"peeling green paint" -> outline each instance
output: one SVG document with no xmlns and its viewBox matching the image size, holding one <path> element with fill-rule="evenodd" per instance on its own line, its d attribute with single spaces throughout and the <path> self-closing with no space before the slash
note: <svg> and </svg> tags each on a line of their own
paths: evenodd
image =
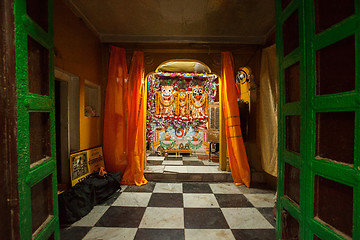
<svg viewBox="0 0 360 240">
<path fill-rule="evenodd" d="M 292 0 L 285 9 L 282 9 L 282 0 L 276 0 L 276 17 L 279 93 L 279 129 L 278 166 L 278 185 L 276 239 L 282 239 L 282 220 L 281 215 L 283 208 L 299 222 L 299 238 L 304 240 L 313 239 L 315 235 L 322 239 L 345 239 L 345 237 L 314 218 L 314 188 L 315 174 L 352 187 L 353 191 L 353 239 L 360 239 L 360 115 L 360 34 L 360 1 L 355 0 L 355 14 L 336 25 L 336 27 L 331 27 L 320 34 L 315 34 L 314 1 L 306 0 Z M 355 90 L 345 93 L 316 96 L 316 51 L 351 35 L 355 35 Z M 339 111 L 355 111 L 354 165 L 345 165 L 334 162 L 315 159 L 315 148 L 316 126 L 315 117 L 317 112 L 336 112 Z M 283 34 L 283 24 L 294 11 L 298 11 L 299 21 L 299 47 L 284 57 Z M 300 102 L 285 103 L 285 69 L 297 62 L 300 62 Z M 285 135 L 285 118 L 290 115 L 297 115 L 301 116 L 300 137 L 300 154 L 295 154 L 286 150 Z M 284 195 L 284 180 L 285 162 L 292 165 L 300 170 L 300 205 L 296 204 Z"/>
<path fill-rule="evenodd" d="M 54 215 L 46 225 L 34 238 L 37 239 L 47 239 L 53 234 L 55 239 L 59 239 L 59 225 L 57 195 L 56 158 L 55 127 L 54 94 L 54 63 L 53 30 L 53 4 L 52 0 L 48 0 L 48 32 L 46 32 L 33 21 L 26 13 L 26 0 L 15 0 L 14 4 L 15 22 L 16 69 L 17 89 L 18 141 L 18 167 L 20 222 L 20 233 L 21 239 L 32 239 L 31 188 L 46 177 L 52 174 L 52 192 Z M 28 35 L 44 47 L 48 49 L 49 55 L 49 96 L 45 96 L 29 93 L 28 70 Z M 37 166 L 30 168 L 29 112 L 50 112 L 50 125 L 51 157 Z"/>
</svg>

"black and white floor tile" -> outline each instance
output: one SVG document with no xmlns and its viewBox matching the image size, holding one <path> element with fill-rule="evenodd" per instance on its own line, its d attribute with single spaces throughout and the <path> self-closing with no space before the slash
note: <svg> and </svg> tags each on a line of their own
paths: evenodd
<svg viewBox="0 0 360 240">
<path fill-rule="evenodd" d="M 219 163 L 209 159 L 208 155 L 200 155 L 194 154 L 190 156 L 170 155 L 165 157 L 163 156 L 147 156 L 147 162 L 146 167 L 144 172 L 147 179 L 154 181 L 185 181 L 214 182 L 224 182 L 222 181 L 232 182 L 232 177 L 230 172 L 224 171 L 219 170 Z"/>
<path fill-rule="evenodd" d="M 61 239 L 72 240 L 82 239 L 93 240 L 101 239 L 106 240 L 114 239 L 159 240 L 167 239 L 206 240 L 230 239 L 237 240 L 243 239 L 248 240 L 256 239 L 267 240 L 275 239 L 275 221 L 272 215 L 272 208 L 274 204 L 274 191 L 262 189 L 247 188 L 243 186 L 236 186 L 232 183 L 212 183 L 196 182 L 182 183 L 150 182 L 143 186 L 125 186 L 103 205 L 96 206 L 89 214 L 69 227 L 61 229 Z"/>
</svg>

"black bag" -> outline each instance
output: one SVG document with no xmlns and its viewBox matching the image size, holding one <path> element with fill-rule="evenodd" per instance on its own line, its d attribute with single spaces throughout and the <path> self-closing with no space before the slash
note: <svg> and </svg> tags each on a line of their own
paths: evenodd
<svg viewBox="0 0 360 240">
<path fill-rule="evenodd" d="M 90 184 L 94 187 L 96 199 L 96 203 L 99 204 L 105 201 L 106 200 L 115 192 L 120 188 L 120 172 L 116 173 L 107 173 L 104 178 L 100 177 L 96 177 L 92 178 L 89 179 L 89 184 Z"/>
<path fill-rule="evenodd" d="M 120 188 L 120 182 L 121 176 L 120 172 L 115 173 L 109 173 L 104 177 L 99 177 L 95 174 L 90 176 L 82 182 L 78 183 L 73 187 L 58 196 L 59 204 L 59 217 L 60 223 L 65 224 L 63 223 L 70 224 L 80 219 L 89 213 L 96 204 L 100 204 L 106 200 Z"/>
</svg>

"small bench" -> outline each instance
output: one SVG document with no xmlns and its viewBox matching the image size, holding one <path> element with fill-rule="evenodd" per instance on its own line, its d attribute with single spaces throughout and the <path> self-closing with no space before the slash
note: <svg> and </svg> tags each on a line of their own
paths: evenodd
<svg viewBox="0 0 360 240">
<path fill-rule="evenodd" d="M 190 149 L 165 149 L 165 153 L 169 154 L 170 153 L 175 153 L 176 155 L 177 156 L 182 154 L 180 153 L 189 153 L 190 155 L 190 157 L 193 151 Z"/>
</svg>

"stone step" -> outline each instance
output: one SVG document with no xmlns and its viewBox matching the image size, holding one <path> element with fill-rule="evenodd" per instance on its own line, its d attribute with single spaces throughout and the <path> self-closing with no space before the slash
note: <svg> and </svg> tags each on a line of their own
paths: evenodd
<svg viewBox="0 0 360 240">
<path fill-rule="evenodd" d="M 233 182 L 232 176 L 230 172 L 226 172 L 224 171 L 216 173 L 192 173 L 161 171 L 157 172 L 150 172 L 144 173 L 145 177 L 148 181 L 164 182 L 168 181 L 173 182 Z M 264 184 L 265 180 L 264 177 L 264 173 L 260 171 L 252 170 L 251 173 L 251 185 L 256 184 Z"/>
<path fill-rule="evenodd" d="M 165 182 L 169 181 L 172 182 L 233 182 L 232 176 L 230 172 L 219 170 L 218 156 L 214 155 L 211 156 L 212 160 L 209 161 L 209 155 L 185 156 L 181 156 L 169 155 L 165 157 L 157 156 L 148 156 L 146 167 L 144 174 L 146 179 L 150 181 Z M 253 169 L 251 171 L 251 184 L 262 184 L 264 181 L 264 172 Z"/>
<path fill-rule="evenodd" d="M 148 181 L 165 182 L 169 181 L 180 182 L 233 182 L 232 176 L 231 174 L 227 172 L 221 173 L 180 173 L 164 172 L 162 173 L 144 173 L 145 177 Z"/>
</svg>

